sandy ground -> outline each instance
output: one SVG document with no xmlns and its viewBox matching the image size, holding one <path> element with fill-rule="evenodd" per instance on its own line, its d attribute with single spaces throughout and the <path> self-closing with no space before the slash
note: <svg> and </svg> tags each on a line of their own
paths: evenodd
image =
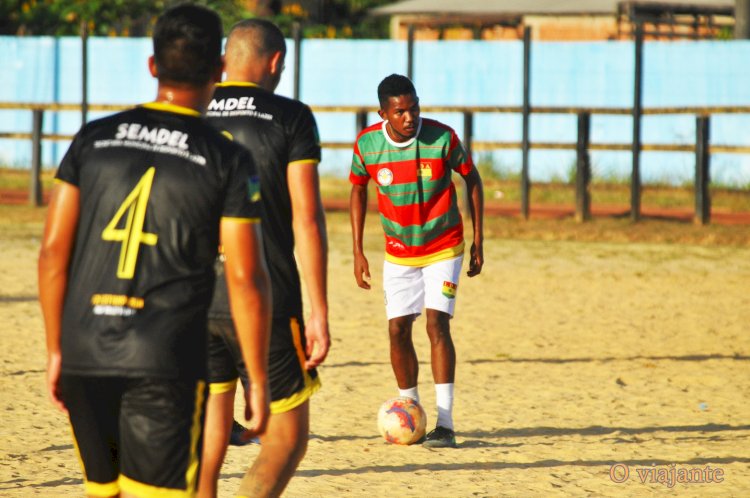
<svg viewBox="0 0 750 498">
<path fill-rule="evenodd" d="M 372 292 L 360 291 L 353 282 L 348 228 L 342 213 L 329 217 L 332 351 L 321 372 L 324 388 L 313 398 L 311 437 L 308 453 L 285 495 L 291 497 L 376 496 L 398 495 L 440 497 L 505 496 L 750 496 L 750 249 L 665 245 L 487 240 L 485 272 L 475 279 L 464 278 L 459 285 L 457 315 L 452 324 L 458 357 L 455 416 L 459 449 L 430 451 L 418 446 L 402 447 L 385 444 L 376 431 L 376 412 L 381 402 L 396 393 L 389 362 L 381 283 L 382 239 L 375 224 L 368 224 L 367 243 L 374 283 Z M 40 225 L 0 230 L 0 310 L 2 314 L 0 400 L 0 497 L 82 496 L 81 476 L 66 421 L 48 402 L 44 388 L 45 351 L 36 287 L 35 263 Z M 231 448 L 220 481 L 221 497 L 231 497 L 259 447 Z M 423 320 L 419 320 L 414 331 L 421 367 L 420 391 L 431 427 L 436 413 Z M 669 484 L 662 481 L 672 474 L 685 480 L 685 469 L 699 469 L 706 482 Z"/>
</svg>

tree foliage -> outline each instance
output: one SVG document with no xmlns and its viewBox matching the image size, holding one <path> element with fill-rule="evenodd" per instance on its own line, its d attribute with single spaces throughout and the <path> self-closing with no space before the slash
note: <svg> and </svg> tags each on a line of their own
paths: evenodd
<svg viewBox="0 0 750 498">
<path fill-rule="evenodd" d="M 75 36 L 80 34 L 82 23 L 87 26 L 89 34 L 96 36 L 149 36 L 156 18 L 163 10 L 184 0 L 0 0 L 0 35 L 28 35 Z M 248 8 L 253 5 L 258 12 L 266 14 L 281 27 L 286 36 L 291 36 L 294 24 L 300 24 L 304 37 L 347 38 L 379 38 L 388 36 L 387 19 L 368 17 L 368 10 L 394 0 L 300 0 L 295 1 L 259 0 L 252 2 L 240 0 L 200 0 L 195 3 L 204 4 L 216 10 L 221 17 L 227 30 L 238 20 L 257 15 Z"/>
</svg>

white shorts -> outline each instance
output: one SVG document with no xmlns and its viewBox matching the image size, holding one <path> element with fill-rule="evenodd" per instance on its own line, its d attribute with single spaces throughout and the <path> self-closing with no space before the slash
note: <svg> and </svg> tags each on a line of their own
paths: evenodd
<svg viewBox="0 0 750 498">
<path fill-rule="evenodd" d="M 424 308 L 433 309 L 447 313 L 452 317 L 454 312 L 457 288 L 463 260 L 463 254 L 454 258 L 436 262 L 424 267 L 415 267 L 395 264 L 388 261 L 384 261 L 383 276 L 383 283 L 387 318 L 390 319 L 408 315 L 419 315 Z"/>
</svg>

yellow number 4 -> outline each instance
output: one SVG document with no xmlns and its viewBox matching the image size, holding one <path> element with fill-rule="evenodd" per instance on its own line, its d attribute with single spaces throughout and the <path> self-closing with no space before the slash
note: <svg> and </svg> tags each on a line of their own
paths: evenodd
<svg viewBox="0 0 750 498">
<path fill-rule="evenodd" d="M 135 188 L 131 191 L 107 226 L 102 233 L 102 240 L 122 243 L 117 272 L 117 277 L 121 279 L 132 279 L 135 271 L 140 244 L 155 245 L 158 238 L 156 234 L 143 232 L 143 228 L 145 219 L 147 204 L 151 189 L 155 172 L 155 168 L 151 166 L 141 178 Z M 124 228 L 117 228 L 124 216 L 125 224 Z"/>
</svg>

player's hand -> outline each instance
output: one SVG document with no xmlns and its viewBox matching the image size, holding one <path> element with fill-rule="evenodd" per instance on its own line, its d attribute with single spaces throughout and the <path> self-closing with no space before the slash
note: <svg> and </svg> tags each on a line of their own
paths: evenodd
<svg viewBox="0 0 750 498">
<path fill-rule="evenodd" d="M 265 432 L 270 414 L 270 389 L 267 381 L 261 384 L 251 381 L 250 385 L 245 391 L 246 406 L 245 407 L 245 418 L 247 422 L 245 426 L 247 430 L 243 436 L 249 438 L 257 436 Z"/>
<path fill-rule="evenodd" d="M 371 277 L 369 269 L 369 263 L 364 254 L 354 254 L 354 273 L 357 284 L 360 288 L 369 290 L 371 287 L 369 281 Z"/>
<path fill-rule="evenodd" d="M 330 348 L 330 338 L 327 318 L 324 316 L 312 314 L 305 326 L 306 346 L 306 354 L 307 360 L 304 367 L 309 370 L 322 364 L 326 357 Z"/>
<path fill-rule="evenodd" d="M 50 398 L 53 404 L 61 411 L 67 415 L 67 410 L 60 396 L 59 384 L 61 369 L 61 356 L 59 352 L 57 353 L 48 354 L 47 377 L 47 387 Z"/>
<path fill-rule="evenodd" d="M 483 249 L 482 244 L 472 243 L 470 250 L 470 254 L 469 269 L 467 272 L 468 277 L 473 277 L 480 274 L 484 263 L 483 254 Z"/>
</svg>

